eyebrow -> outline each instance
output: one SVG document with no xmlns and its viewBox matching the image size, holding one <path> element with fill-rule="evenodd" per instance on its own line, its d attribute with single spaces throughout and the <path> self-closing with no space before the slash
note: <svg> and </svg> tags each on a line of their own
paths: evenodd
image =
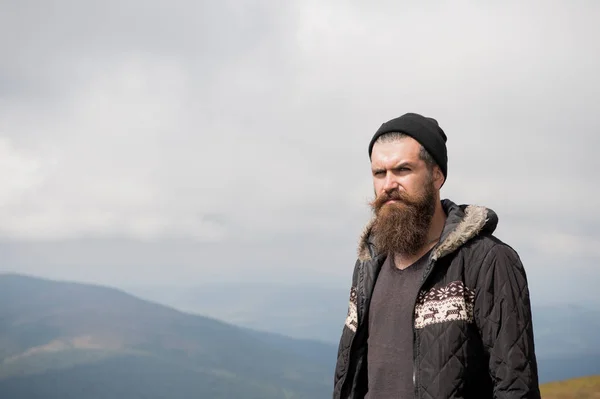
<svg viewBox="0 0 600 399">
<path fill-rule="evenodd" d="M 397 170 L 401 168 L 408 167 L 412 168 L 414 167 L 413 163 L 406 161 L 402 162 L 401 162 L 393 167 L 392 170 Z M 381 168 L 374 168 L 376 169 L 372 169 L 372 173 L 376 173 L 385 172 L 385 169 Z"/>
</svg>

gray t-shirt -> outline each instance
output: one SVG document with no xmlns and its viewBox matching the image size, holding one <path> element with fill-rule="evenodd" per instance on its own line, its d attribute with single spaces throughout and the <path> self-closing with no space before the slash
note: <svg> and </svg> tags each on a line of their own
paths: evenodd
<svg viewBox="0 0 600 399">
<path fill-rule="evenodd" d="M 393 261 L 393 257 L 389 256 L 382 266 L 374 288 L 369 311 L 368 364 L 368 392 L 365 398 L 370 399 L 408 399 L 414 397 L 413 374 L 413 311 L 421 279 L 431 250 L 412 265 L 403 270 L 396 268 Z"/>
</svg>

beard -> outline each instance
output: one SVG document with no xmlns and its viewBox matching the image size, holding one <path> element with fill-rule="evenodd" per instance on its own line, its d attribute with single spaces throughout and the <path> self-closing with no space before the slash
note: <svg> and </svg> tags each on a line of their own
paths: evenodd
<svg viewBox="0 0 600 399">
<path fill-rule="evenodd" d="M 427 238 L 436 206 L 435 188 L 432 179 L 428 179 L 424 187 L 424 191 L 418 195 L 412 196 L 400 191 L 385 192 L 370 203 L 376 217 L 372 228 L 375 244 L 380 251 L 391 254 L 398 254 L 404 256 L 415 256 L 427 242 Z M 395 200 L 396 202 L 385 204 L 389 200 Z"/>
</svg>

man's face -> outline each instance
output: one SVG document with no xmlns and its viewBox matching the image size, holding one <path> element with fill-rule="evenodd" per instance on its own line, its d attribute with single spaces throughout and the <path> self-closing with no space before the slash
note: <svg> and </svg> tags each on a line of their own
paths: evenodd
<svg viewBox="0 0 600 399">
<path fill-rule="evenodd" d="M 377 218 L 373 228 L 375 239 L 380 250 L 410 256 L 419 251 L 426 242 L 432 217 L 434 213 L 439 189 L 443 180 L 441 173 L 436 167 L 431 171 L 420 157 L 421 145 L 409 136 L 392 142 L 376 143 L 373 148 L 371 160 L 374 188 L 376 197 L 371 204 Z"/>
<path fill-rule="evenodd" d="M 404 138 L 390 142 L 381 143 L 379 142 L 374 145 L 371 158 L 371 164 L 374 188 L 376 196 L 396 191 L 404 198 L 415 198 L 423 194 L 425 187 L 425 183 L 432 178 L 431 174 L 425 162 L 420 157 L 421 146 L 417 141 L 410 137 L 404 137 Z M 441 183 L 434 188 L 438 191 L 441 186 Z"/>
</svg>

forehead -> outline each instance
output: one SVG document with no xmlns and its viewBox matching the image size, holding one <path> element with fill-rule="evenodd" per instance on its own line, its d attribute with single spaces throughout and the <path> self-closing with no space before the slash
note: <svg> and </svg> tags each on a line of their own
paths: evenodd
<svg viewBox="0 0 600 399">
<path fill-rule="evenodd" d="M 373 166 L 378 166 L 382 167 L 401 162 L 417 162 L 420 158 L 421 144 L 411 137 L 405 136 L 405 137 L 391 141 L 376 142 L 373 147 L 371 158 L 371 162 Z"/>
</svg>

